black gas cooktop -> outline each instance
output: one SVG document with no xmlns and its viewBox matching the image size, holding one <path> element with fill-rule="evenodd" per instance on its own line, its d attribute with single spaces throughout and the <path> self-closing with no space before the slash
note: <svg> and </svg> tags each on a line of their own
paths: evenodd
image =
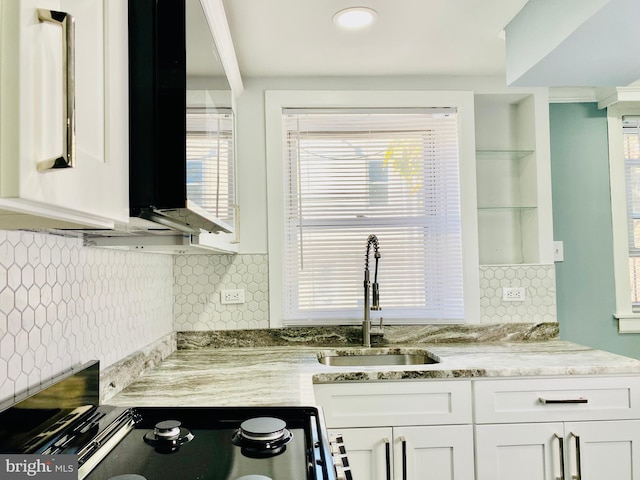
<svg viewBox="0 0 640 480">
<path fill-rule="evenodd" d="M 334 478 L 323 471 L 326 465 L 332 466 L 328 451 L 323 451 L 322 429 L 317 410 L 303 407 L 203 408 L 138 408 L 129 412 L 139 418 L 134 427 L 85 478 L 93 480 L 106 480 L 126 474 L 136 473 L 147 479 L 249 479 L 251 475 L 263 475 L 255 478 L 291 480 Z M 251 430 L 243 434 L 245 426 Z M 268 428 L 260 429 L 261 422 Z M 175 431 L 174 436 L 166 434 Z"/>
<path fill-rule="evenodd" d="M 49 455 L 70 454 L 78 456 L 79 479 L 100 480 L 306 480 L 334 480 L 351 477 L 343 447 L 330 444 L 321 411 L 314 407 L 135 407 L 129 408 L 97 405 L 99 362 L 92 362 L 71 375 L 54 382 L 47 388 L 10 406 L 0 413 L 0 453 Z"/>
</svg>

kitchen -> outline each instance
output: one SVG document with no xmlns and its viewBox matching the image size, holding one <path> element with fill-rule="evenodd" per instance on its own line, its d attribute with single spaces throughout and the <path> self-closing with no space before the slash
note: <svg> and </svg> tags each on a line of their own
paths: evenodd
<svg viewBox="0 0 640 480">
<path fill-rule="evenodd" d="M 344 90 L 361 89 L 363 85 L 372 90 L 427 90 L 476 89 L 488 91 L 504 88 L 503 77 L 484 76 L 480 79 L 387 75 L 362 78 L 357 76 L 296 78 L 291 74 L 286 78 L 243 78 L 244 92 L 236 100 L 238 147 L 238 203 L 242 205 L 240 255 L 212 255 L 197 263 L 191 255 L 170 256 L 83 247 L 81 240 L 21 231 L 2 231 L 2 264 L 6 285 L 2 285 L 0 307 L 6 322 L 0 342 L 0 378 L 4 379 L 0 389 L 0 398 L 7 399 L 86 360 L 99 358 L 104 368 L 118 364 L 124 358 L 134 371 L 158 363 L 175 349 L 176 332 L 194 330 L 267 329 L 271 326 L 265 304 L 269 296 L 266 199 L 266 175 L 263 91 L 274 89 L 329 89 Z M 607 140 L 590 133 L 580 145 L 584 150 L 580 157 L 594 162 L 594 170 L 582 169 L 580 174 L 599 196 L 593 196 L 594 210 L 569 208 L 578 198 L 584 200 L 571 175 L 552 177 L 555 239 L 565 241 L 565 262 L 556 264 L 559 338 L 638 358 L 638 346 L 633 334 L 620 335 L 612 315 L 615 310 L 611 261 L 602 252 L 612 250 L 611 239 L 601 232 L 610 231 L 608 188 L 608 152 L 602 150 Z M 187 300 L 200 283 L 197 277 L 209 271 L 205 284 L 214 284 L 216 295 L 220 290 L 241 288 L 252 294 L 242 306 L 221 304 L 194 306 Z M 550 106 L 557 119 L 573 110 L 571 121 L 591 122 L 600 113 L 596 132 L 606 136 L 606 115 L 596 109 L 582 110 L 580 105 Z M 592 88 L 579 91 L 578 100 L 593 104 L 597 99 Z M 551 162 L 554 169 L 554 148 L 566 148 L 566 141 L 554 139 L 552 128 L 551 145 Z M 189 279 L 191 290 L 175 286 L 179 275 L 195 275 Z M 576 265 L 577 254 L 591 260 L 587 266 Z M 574 230 L 561 236 L 557 232 L 566 225 Z M 555 200 L 561 193 L 562 203 Z"/>
</svg>

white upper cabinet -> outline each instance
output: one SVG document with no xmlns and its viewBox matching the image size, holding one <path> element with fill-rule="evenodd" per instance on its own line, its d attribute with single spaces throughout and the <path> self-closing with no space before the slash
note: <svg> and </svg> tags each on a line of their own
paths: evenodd
<svg viewBox="0 0 640 480">
<path fill-rule="evenodd" d="M 0 229 L 82 226 L 112 228 L 115 221 L 128 222 L 128 129 L 127 0 L 0 0 Z"/>
</svg>

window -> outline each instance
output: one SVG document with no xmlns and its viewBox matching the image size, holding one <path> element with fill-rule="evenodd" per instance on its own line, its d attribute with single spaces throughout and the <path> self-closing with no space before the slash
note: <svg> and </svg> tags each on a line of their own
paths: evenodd
<svg viewBox="0 0 640 480">
<path fill-rule="evenodd" d="M 363 316 L 363 275 L 367 236 L 377 234 L 380 244 L 379 274 L 381 313 L 386 324 L 479 322 L 479 295 L 473 108 L 472 92 L 401 92 L 267 91 L 265 98 L 267 158 L 270 326 L 294 325 L 361 324 Z"/>
<path fill-rule="evenodd" d="M 632 310 L 640 313 L 640 117 L 624 116 L 622 123 L 624 158 L 625 172 L 628 239 L 629 275 Z"/>
<path fill-rule="evenodd" d="M 285 188 L 285 320 L 295 323 L 307 319 L 357 319 L 362 317 L 364 253 L 368 235 L 374 233 L 379 237 L 381 253 L 379 276 L 385 318 L 400 320 L 411 318 L 458 320 L 462 319 L 462 267 L 456 113 L 454 109 L 408 110 L 389 112 L 379 110 L 347 111 L 300 111 L 290 109 L 283 112 L 283 119 L 287 177 Z"/>
<path fill-rule="evenodd" d="M 630 103 L 608 106 L 608 124 L 609 156 L 614 252 L 614 262 L 616 297 L 616 309 L 615 316 L 619 321 L 619 332 L 624 333 L 640 333 L 640 106 L 634 106 Z"/>
<path fill-rule="evenodd" d="M 228 222 L 232 222 L 234 217 L 234 187 L 233 128 L 233 116 L 230 109 L 213 109 L 206 107 L 188 107 L 186 116 L 187 128 L 186 148 L 187 180 L 187 198 L 219 219 Z"/>
</svg>

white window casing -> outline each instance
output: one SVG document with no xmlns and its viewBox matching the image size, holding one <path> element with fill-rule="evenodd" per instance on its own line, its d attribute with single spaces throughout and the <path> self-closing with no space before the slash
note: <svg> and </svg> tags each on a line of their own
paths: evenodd
<svg viewBox="0 0 640 480">
<path fill-rule="evenodd" d="M 629 210 L 628 183 L 629 179 L 627 175 L 629 165 L 626 160 L 623 130 L 624 117 L 640 116 L 640 104 L 632 106 L 622 103 L 608 107 L 608 129 L 612 219 L 614 252 L 614 271 L 615 279 L 616 311 L 614 315 L 619 321 L 619 333 L 640 333 L 640 311 L 632 305 L 632 272 L 630 266 L 630 260 L 635 255 L 633 251 L 631 231 L 629 227 L 634 213 Z"/>
<path fill-rule="evenodd" d="M 267 161 L 271 326 L 322 324 L 356 324 L 362 321 L 363 275 L 366 240 L 369 234 L 378 234 L 382 256 L 380 263 L 381 316 L 389 323 L 479 323 L 477 231 L 473 111 L 473 94 L 469 92 L 404 92 L 268 91 L 266 97 Z M 422 177 L 425 183 L 437 181 L 439 185 L 411 185 L 406 173 L 394 168 L 394 155 L 409 155 L 416 149 L 434 149 L 434 138 L 449 139 L 443 155 L 457 154 L 459 163 L 447 172 L 447 162 L 421 162 L 421 167 L 438 169 Z M 447 230 L 453 236 L 447 241 L 434 241 L 424 232 L 440 231 L 447 219 L 457 225 Z M 408 120 L 401 112 L 422 112 L 422 127 L 412 123 L 394 124 L 395 119 Z M 450 215 L 424 214 L 444 205 L 453 198 Z M 371 114 L 373 125 L 352 124 L 363 121 L 363 108 Z M 439 253 L 430 257 L 422 253 L 425 248 Z M 356 155 L 342 166 L 338 159 Z M 320 179 L 340 177 L 339 183 Z M 378 128 L 374 122 L 380 119 L 386 123 Z M 326 152 L 327 162 L 317 160 Z M 385 178 L 377 185 L 377 174 Z M 349 196 L 348 206 L 340 201 Z M 370 160 L 360 162 L 359 155 Z M 443 195 L 433 194 L 441 188 Z M 335 115 L 347 111 L 350 115 Z"/>
</svg>

